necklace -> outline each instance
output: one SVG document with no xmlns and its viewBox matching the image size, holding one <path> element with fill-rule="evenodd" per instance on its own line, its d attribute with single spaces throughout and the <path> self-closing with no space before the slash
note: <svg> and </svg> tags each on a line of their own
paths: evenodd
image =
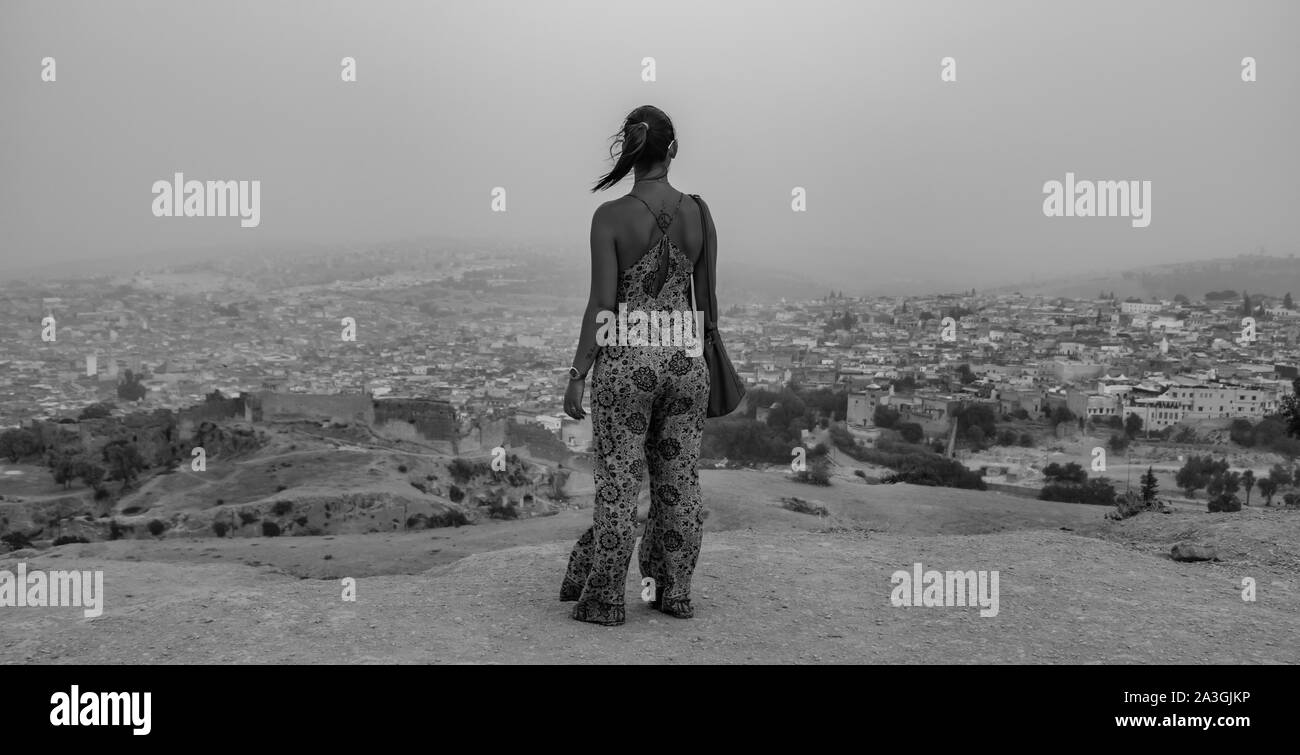
<svg viewBox="0 0 1300 755">
<path fill-rule="evenodd" d="M 634 184 L 638 183 L 649 182 L 667 182 L 667 174 L 664 174 L 663 176 L 656 178 L 651 179 L 645 178 L 634 180 Z"/>
</svg>

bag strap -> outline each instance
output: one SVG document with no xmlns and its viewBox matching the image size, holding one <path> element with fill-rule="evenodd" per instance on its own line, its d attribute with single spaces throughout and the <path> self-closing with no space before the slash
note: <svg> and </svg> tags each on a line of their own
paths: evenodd
<svg viewBox="0 0 1300 755">
<path fill-rule="evenodd" d="M 700 211 L 703 234 L 703 246 L 700 259 L 695 262 L 697 267 L 702 261 L 705 266 L 704 271 L 705 299 L 703 311 L 706 333 L 717 330 L 717 312 L 715 279 L 716 265 L 716 250 L 709 242 L 708 214 L 702 201 L 698 194 L 690 194 Z M 700 295 L 695 291 L 694 278 L 692 274 L 692 293 L 698 308 Z"/>
</svg>

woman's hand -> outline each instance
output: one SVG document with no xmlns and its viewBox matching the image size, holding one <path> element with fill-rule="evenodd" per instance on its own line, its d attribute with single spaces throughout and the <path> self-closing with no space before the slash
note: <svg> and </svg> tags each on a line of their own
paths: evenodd
<svg viewBox="0 0 1300 755">
<path fill-rule="evenodd" d="M 567 386 L 564 403 L 564 409 L 566 414 L 570 417 L 576 420 L 581 420 L 585 418 L 585 412 L 582 406 L 582 402 L 585 390 L 585 377 L 584 379 L 570 380 Z"/>
</svg>

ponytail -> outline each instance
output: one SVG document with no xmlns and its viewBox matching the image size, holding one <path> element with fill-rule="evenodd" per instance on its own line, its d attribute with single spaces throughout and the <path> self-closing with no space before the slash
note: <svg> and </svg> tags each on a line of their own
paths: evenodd
<svg viewBox="0 0 1300 755">
<path fill-rule="evenodd" d="M 675 132 L 671 122 L 663 112 L 652 106 L 643 106 L 632 111 L 627 117 L 620 133 L 614 136 L 610 149 L 610 158 L 616 162 L 610 171 L 600 178 L 591 191 L 596 192 L 617 184 L 637 165 L 648 165 L 663 160 L 667 155 L 667 147 L 675 138 Z M 615 147 L 619 152 L 615 158 Z"/>
</svg>

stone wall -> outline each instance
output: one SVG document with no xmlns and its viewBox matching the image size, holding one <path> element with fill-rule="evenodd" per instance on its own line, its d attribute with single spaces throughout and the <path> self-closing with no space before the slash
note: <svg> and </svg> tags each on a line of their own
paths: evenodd
<svg viewBox="0 0 1300 755">
<path fill-rule="evenodd" d="M 272 421 L 280 419 L 312 419 L 329 420 L 341 423 L 359 421 L 372 425 L 375 419 L 372 399 L 366 394 L 298 394 L 263 391 L 257 394 L 257 405 L 260 409 L 255 411 L 255 417 L 260 416 L 261 421 Z"/>
</svg>

